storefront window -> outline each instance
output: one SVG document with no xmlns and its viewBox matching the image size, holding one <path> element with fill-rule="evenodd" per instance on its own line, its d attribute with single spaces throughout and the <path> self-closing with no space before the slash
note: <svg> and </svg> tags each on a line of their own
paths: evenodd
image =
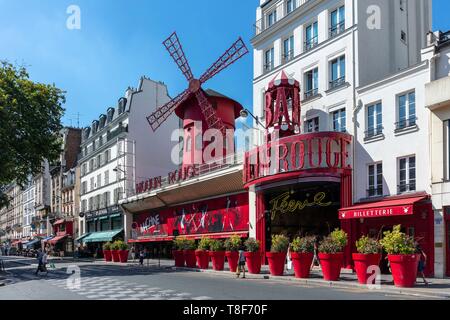
<svg viewBox="0 0 450 320">
<path fill-rule="evenodd" d="M 116 217 L 111 219 L 111 229 L 114 230 L 118 230 L 123 228 L 122 216 L 118 217 Z"/>
<path fill-rule="evenodd" d="M 101 220 L 101 231 L 106 231 L 110 230 L 110 228 L 109 219 L 103 219 L 105 220 Z"/>
</svg>

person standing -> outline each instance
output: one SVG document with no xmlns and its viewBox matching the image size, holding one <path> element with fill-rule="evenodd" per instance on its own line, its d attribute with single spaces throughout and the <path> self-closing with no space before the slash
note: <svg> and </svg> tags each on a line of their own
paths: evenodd
<svg viewBox="0 0 450 320">
<path fill-rule="evenodd" d="M 41 271 L 46 273 L 47 276 L 48 273 L 47 267 L 48 259 L 48 255 L 46 251 L 45 250 L 42 256 L 42 264 Z"/>
<path fill-rule="evenodd" d="M 42 269 L 42 262 L 43 256 L 42 249 L 39 249 L 37 254 L 38 266 L 36 271 L 35 274 L 37 276 L 40 270 L 41 271 Z"/>
<path fill-rule="evenodd" d="M 140 266 L 143 266 L 144 260 L 145 255 L 143 250 L 141 249 L 140 253 L 139 254 L 139 260 Z"/>
<path fill-rule="evenodd" d="M 246 278 L 245 275 L 246 270 L 245 265 L 246 261 L 245 254 L 245 248 L 241 245 L 240 249 L 239 250 L 239 255 L 237 271 L 236 276 L 237 274 L 237 278 L 240 278 L 240 274 L 242 271 L 243 275 L 243 278 Z"/>
<path fill-rule="evenodd" d="M 425 271 L 427 260 L 427 256 L 423 250 L 417 242 L 416 245 L 416 254 L 420 255 L 420 259 L 418 267 L 418 272 L 419 276 L 421 276 L 425 284 L 425 285 L 429 285 L 428 281 L 427 281 L 424 273 Z"/>
<path fill-rule="evenodd" d="M 319 252 L 319 239 L 320 238 L 316 237 L 314 243 L 314 256 L 310 269 L 312 271 L 316 264 L 319 266 L 320 266 L 320 260 L 318 256 Z"/>
</svg>

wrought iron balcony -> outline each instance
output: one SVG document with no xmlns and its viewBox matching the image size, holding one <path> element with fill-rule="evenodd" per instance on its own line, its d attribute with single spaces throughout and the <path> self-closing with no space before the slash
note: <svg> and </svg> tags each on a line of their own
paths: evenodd
<svg viewBox="0 0 450 320">
<path fill-rule="evenodd" d="M 109 132 L 108 132 L 107 136 L 107 140 L 109 141 L 119 136 L 119 135 L 123 133 L 127 133 L 128 131 L 128 126 L 119 126 L 116 130 Z"/>
<path fill-rule="evenodd" d="M 282 58 L 283 64 L 284 64 L 292 60 L 293 60 L 294 56 L 294 50 L 291 50 L 287 53 L 283 54 Z"/>
<path fill-rule="evenodd" d="M 396 128 L 396 132 L 409 128 L 414 127 L 417 125 L 417 117 L 414 116 L 407 119 L 403 119 L 398 122 L 395 124 Z"/>
<path fill-rule="evenodd" d="M 383 134 L 384 127 L 380 126 L 377 127 L 369 128 L 370 129 L 365 132 L 365 138 L 366 140 L 369 139 L 376 137 L 377 137 Z"/>
<path fill-rule="evenodd" d="M 343 21 L 332 27 L 330 29 L 330 38 L 332 38 L 344 32 L 345 30 L 345 21 Z"/>
<path fill-rule="evenodd" d="M 316 36 L 311 39 L 304 42 L 304 52 L 306 52 L 311 50 L 318 45 L 318 36 Z"/>
<path fill-rule="evenodd" d="M 329 89 L 333 89 L 336 88 L 345 84 L 346 80 L 345 76 L 338 78 L 334 80 L 330 81 L 329 85 Z"/>
<path fill-rule="evenodd" d="M 309 90 L 304 93 L 304 99 L 307 100 L 308 100 L 318 95 L 318 88 L 314 88 Z"/>
<path fill-rule="evenodd" d="M 383 196 L 383 187 L 378 187 L 374 188 L 369 188 L 367 191 L 367 197 L 369 198 L 374 197 Z"/>
<path fill-rule="evenodd" d="M 265 64 L 264 65 L 264 73 L 267 73 L 273 70 L 274 68 L 274 63 L 273 61 Z"/>
<path fill-rule="evenodd" d="M 415 181 L 408 184 L 404 183 L 402 183 L 399 185 L 398 186 L 398 194 L 400 194 L 410 192 L 415 192 L 416 190 L 416 183 Z"/>
</svg>

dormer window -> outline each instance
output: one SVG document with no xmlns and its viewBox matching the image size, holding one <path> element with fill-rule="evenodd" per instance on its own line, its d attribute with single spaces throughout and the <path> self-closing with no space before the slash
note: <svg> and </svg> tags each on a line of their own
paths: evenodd
<svg viewBox="0 0 450 320">
<path fill-rule="evenodd" d="M 125 110 L 126 105 L 127 101 L 127 99 L 123 97 L 119 99 L 119 106 L 118 104 L 119 110 L 119 114 L 122 114 Z"/>
<path fill-rule="evenodd" d="M 93 134 L 97 133 L 99 123 L 97 120 L 93 122 L 92 125 L 92 132 Z"/>
<path fill-rule="evenodd" d="M 101 115 L 100 118 L 99 122 L 100 128 L 100 130 L 104 128 L 106 121 L 106 115 Z"/>
<path fill-rule="evenodd" d="M 112 121 L 114 116 L 114 113 L 115 109 L 113 108 L 109 108 L 107 112 L 107 119 L 108 123 Z"/>
<path fill-rule="evenodd" d="M 88 139 L 90 134 L 91 128 L 87 127 L 86 129 L 85 127 L 84 134 L 84 139 L 86 140 Z"/>
</svg>

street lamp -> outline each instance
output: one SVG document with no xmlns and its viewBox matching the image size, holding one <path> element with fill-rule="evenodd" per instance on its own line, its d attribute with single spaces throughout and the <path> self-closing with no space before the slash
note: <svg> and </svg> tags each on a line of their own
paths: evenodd
<svg viewBox="0 0 450 320">
<path fill-rule="evenodd" d="M 263 124 L 260 121 L 258 116 L 253 115 L 253 113 L 247 109 L 242 109 L 240 113 L 240 116 L 245 119 L 249 117 L 249 114 L 257 123 L 257 124 L 261 125 L 266 131 L 267 129 L 267 127 Z"/>
</svg>

